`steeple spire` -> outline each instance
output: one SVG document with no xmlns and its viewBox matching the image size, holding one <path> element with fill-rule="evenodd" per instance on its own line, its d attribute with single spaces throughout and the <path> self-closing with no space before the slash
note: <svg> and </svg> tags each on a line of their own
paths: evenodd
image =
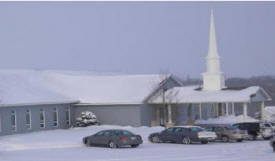
<svg viewBox="0 0 275 161">
<path fill-rule="evenodd" d="M 216 40 L 215 25 L 214 18 L 213 9 L 211 9 L 210 24 L 210 31 L 209 44 L 208 57 L 214 58 L 218 58 L 217 45 Z"/>
<path fill-rule="evenodd" d="M 207 69 L 205 73 L 203 73 L 203 89 L 206 90 L 219 90 L 225 87 L 224 84 L 224 75 L 221 73 L 220 68 L 220 60 L 217 48 L 216 35 L 215 31 L 215 27 L 214 18 L 213 9 L 211 9 L 210 24 L 209 44 L 208 53 L 207 58 L 206 56 L 207 66 L 206 64 Z"/>
</svg>

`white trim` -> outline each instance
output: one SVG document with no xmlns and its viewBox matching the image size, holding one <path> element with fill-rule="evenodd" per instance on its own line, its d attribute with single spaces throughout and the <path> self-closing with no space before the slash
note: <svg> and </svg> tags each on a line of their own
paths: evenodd
<svg viewBox="0 0 275 161">
<path fill-rule="evenodd" d="M 171 104 L 168 104 L 168 108 L 167 106 L 168 110 L 168 124 L 171 124 L 172 122 L 172 113 Z"/>
<path fill-rule="evenodd" d="M 267 96 L 267 100 L 264 101 L 272 101 L 272 99 L 270 95 L 261 87 L 259 87 L 262 92 Z"/>
<path fill-rule="evenodd" d="M 199 107 L 199 119 L 202 120 L 202 104 L 200 102 Z"/>
<path fill-rule="evenodd" d="M 236 116 L 235 115 L 235 105 L 233 101 L 231 104 L 231 106 L 232 112 L 231 110 L 232 115 Z"/>
<path fill-rule="evenodd" d="M 227 103 L 224 104 L 226 105 L 225 108 L 226 108 L 225 115 L 228 116 L 229 114 L 229 104 Z"/>
<path fill-rule="evenodd" d="M 244 103 L 243 106 L 243 118 L 245 122 L 247 118 L 247 103 Z"/>
<path fill-rule="evenodd" d="M 260 111 L 260 120 L 263 120 L 264 118 L 264 114 L 265 102 L 263 101 L 261 102 Z"/>
</svg>

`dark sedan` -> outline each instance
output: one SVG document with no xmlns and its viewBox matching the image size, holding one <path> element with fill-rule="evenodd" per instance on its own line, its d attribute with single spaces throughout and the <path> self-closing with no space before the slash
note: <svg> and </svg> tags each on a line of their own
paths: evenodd
<svg viewBox="0 0 275 161">
<path fill-rule="evenodd" d="M 207 144 L 209 140 L 210 141 L 214 141 L 217 137 L 215 133 L 213 132 L 209 132 L 200 127 L 196 126 L 175 126 L 177 127 L 172 127 L 165 130 L 159 133 L 154 133 L 149 136 L 149 141 L 154 142 L 152 143 L 169 142 L 178 143 L 189 144 L 193 142 L 200 142 L 203 144 Z"/>
<path fill-rule="evenodd" d="M 139 146 L 143 141 L 142 142 L 142 138 L 140 135 L 136 135 L 129 131 L 125 130 L 120 130 L 114 129 L 116 130 L 106 130 L 100 131 L 97 133 L 93 135 L 89 136 L 83 138 L 83 143 L 88 146 L 106 146 L 112 148 L 118 148 L 124 146 L 129 146 L 129 145 L 134 148 Z"/>
</svg>

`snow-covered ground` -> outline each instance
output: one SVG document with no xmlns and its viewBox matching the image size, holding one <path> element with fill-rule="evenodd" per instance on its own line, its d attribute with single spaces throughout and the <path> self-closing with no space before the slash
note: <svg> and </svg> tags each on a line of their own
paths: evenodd
<svg viewBox="0 0 275 161">
<path fill-rule="evenodd" d="M 272 150 L 267 141 L 247 141 L 240 143 L 211 143 L 206 145 L 196 144 L 187 145 L 177 144 L 153 144 L 147 141 L 147 138 L 150 133 L 161 131 L 163 127 L 139 127 L 139 128 L 115 126 L 92 126 L 94 127 L 67 129 L 68 130 L 56 130 L 28 133 L 30 134 L 20 134 L 9 136 L 0 137 L 0 160 L 3 161 L 92 161 L 90 160 L 97 161 L 181 161 L 185 160 L 192 161 L 242 161 L 246 160 L 253 161 L 274 161 L 275 155 Z M 143 138 L 144 142 L 139 148 L 129 148 L 113 149 L 98 147 L 87 147 L 82 144 L 82 139 L 83 137 L 104 129 L 110 129 L 116 128 L 129 130 L 135 133 L 140 134 Z"/>
</svg>

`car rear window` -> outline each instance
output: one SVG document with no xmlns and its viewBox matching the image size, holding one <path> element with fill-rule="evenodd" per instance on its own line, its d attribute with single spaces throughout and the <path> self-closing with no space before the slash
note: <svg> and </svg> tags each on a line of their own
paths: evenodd
<svg viewBox="0 0 275 161">
<path fill-rule="evenodd" d="M 122 130 L 124 131 L 120 131 L 121 134 L 125 136 L 130 136 L 135 135 L 129 131 Z"/>
</svg>

